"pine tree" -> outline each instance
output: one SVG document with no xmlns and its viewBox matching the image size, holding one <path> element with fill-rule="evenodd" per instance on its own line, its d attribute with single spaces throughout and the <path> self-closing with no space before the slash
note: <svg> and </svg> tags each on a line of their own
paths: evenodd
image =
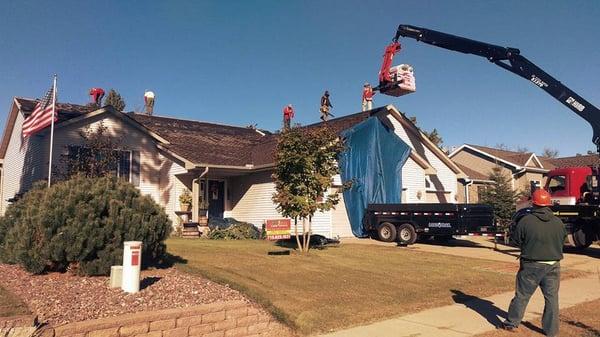
<svg viewBox="0 0 600 337">
<path fill-rule="evenodd" d="M 326 194 L 331 184 L 334 175 L 340 173 L 336 161 L 343 148 L 343 143 L 339 140 L 337 135 L 326 127 L 307 129 L 294 127 L 283 131 L 279 139 L 275 156 L 276 162 L 275 172 L 272 176 L 275 182 L 276 191 L 272 199 L 277 205 L 277 210 L 284 216 L 294 219 L 295 233 L 299 250 L 304 253 L 308 252 L 311 232 L 312 219 L 316 211 L 326 211 L 334 207 L 340 201 L 337 192 Z M 303 226 L 302 241 L 298 234 L 298 219 L 309 225 Z"/>
<path fill-rule="evenodd" d="M 165 212 L 151 197 L 141 195 L 139 190 L 131 184 L 115 177 L 87 178 L 80 175 L 70 180 L 56 183 L 48 188 L 44 182 L 38 183 L 19 200 L 8 207 L 4 216 L 0 218 L 0 263 L 18 263 L 32 273 L 42 273 L 46 271 L 63 271 L 68 270 L 87 275 L 108 275 L 111 266 L 121 262 L 123 255 L 123 241 L 142 241 L 144 249 L 142 254 L 143 266 L 158 262 L 164 256 L 166 249 L 164 242 L 171 230 L 171 222 Z"/>
<path fill-rule="evenodd" d="M 489 176 L 489 180 L 495 182 L 482 191 L 479 196 L 479 200 L 481 203 L 491 205 L 494 209 L 494 213 L 498 222 L 501 227 L 507 227 L 516 209 L 516 202 L 522 197 L 523 193 L 519 191 L 514 191 L 509 177 L 503 173 L 500 166 L 495 166 Z"/>
<path fill-rule="evenodd" d="M 116 90 L 112 89 L 111 88 L 104 102 L 105 105 L 110 105 L 114 107 L 117 111 L 124 111 L 126 104 L 122 97 L 121 96 Z"/>
</svg>

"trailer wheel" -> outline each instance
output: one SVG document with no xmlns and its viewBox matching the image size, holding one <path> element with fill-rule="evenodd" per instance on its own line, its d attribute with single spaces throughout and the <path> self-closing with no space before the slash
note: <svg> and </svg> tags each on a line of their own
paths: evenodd
<svg viewBox="0 0 600 337">
<path fill-rule="evenodd" d="M 574 232 L 572 236 L 574 244 L 574 246 L 578 249 L 585 249 L 589 247 L 593 242 L 593 236 L 591 233 L 587 233 L 584 229 L 585 228 L 579 228 Z"/>
<path fill-rule="evenodd" d="M 398 239 L 401 244 L 403 244 L 410 245 L 415 243 L 417 239 L 417 235 L 415 230 L 413 226 L 410 224 L 407 223 L 400 225 L 397 230 L 398 232 Z"/>
<path fill-rule="evenodd" d="M 396 227 L 392 224 L 388 222 L 384 222 L 379 225 L 379 226 L 377 230 L 377 233 L 380 240 L 386 242 L 393 242 L 395 239 L 397 234 Z"/>
</svg>

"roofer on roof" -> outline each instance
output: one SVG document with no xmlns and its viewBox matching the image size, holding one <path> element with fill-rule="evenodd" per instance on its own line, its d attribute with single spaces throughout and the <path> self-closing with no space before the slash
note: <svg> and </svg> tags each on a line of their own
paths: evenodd
<svg viewBox="0 0 600 337">
<path fill-rule="evenodd" d="M 292 104 L 288 104 L 288 105 L 284 107 L 283 111 L 284 129 L 285 130 L 290 128 L 291 120 L 294 116 L 294 110 L 292 106 Z"/>
<path fill-rule="evenodd" d="M 334 108 L 333 107 L 329 98 L 329 94 L 328 90 L 326 90 L 321 98 L 320 106 L 320 110 L 321 114 L 320 119 L 323 121 L 327 121 L 329 118 L 329 116 L 333 116 L 330 112 L 330 108 Z"/>
<path fill-rule="evenodd" d="M 507 330 L 514 330 L 520 324 L 530 298 L 539 285 L 545 300 L 542 322 L 543 332 L 548 336 L 558 336 L 559 322 L 559 312 L 558 293 L 560 281 L 560 260 L 564 257 L 562 252 L 565 239 L 567 235 L 564 225 L 560 219 L 553 215 L 553 211 L 546 206 L 552 205 L 550 193 L 542 189 L 536 189 L 532 195 L 533 208 L 530 213 L 517 220 L 516 230 L 511 235 L 511 240 L 521 248 L 520 263 L 520 268 L 517 274 L 515 295 L 511 302 L 509 307 L 507 320 L 501 323 L 500 328 Z"/>
<path fill-rule="evenodd" d="M 372 110 L 372 100 L 374 93 L 371 86 L 368 82 L 366 82 L 363 87 L 362 100 L 362 111 Z"/>
</svg>

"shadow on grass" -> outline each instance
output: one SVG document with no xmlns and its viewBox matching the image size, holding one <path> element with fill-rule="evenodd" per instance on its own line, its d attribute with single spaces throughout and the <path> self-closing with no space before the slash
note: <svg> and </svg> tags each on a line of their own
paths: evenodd
<svg viewBox="0 0 600 337">
<path fill-rule="evenodd" d="M 311 235 L 310 242 L 310 249 L 324 250 L 330 247 L 339 245 L 339 240 L 326 238 L 320 235 Z M 279 240 L 274 244 L 279 247 L 286 248 L 296 250 L 298 249 L 297 241 L 295 236 L 293 236 L 289 239 L 285 240 Z M 302 240 L 301 236 L 299 240 Z"/>
<path fill-rule="evenodd" d="M 600 336 L 600 330 L 597 329 L 591 326 L 590 326 L 578 321 L 568 320 L 561 320 L 564 322 L 569 325 L 577 327 L 582 329 L 585 330 L 588 335 L 593 336 Z"/>
<path fill-rule="evenodd" d="M 544 335 L 544 330 L 539 327 L 528 321 L 522 321 L 521 324 L 522 325 L 533 331 L 542 335 Z"/>
<path fill-rule="evenodd" d="M 152 267 L 163 269 L 171 268 L 176 265 L 179 264 L 187 264 L 188 260 L 179 256 L 171 254 L 167 252 L 161 260 L 156 263 L 152 264 Z"/>
<path fill-rule="evenodd" d="M 457 239 L 453 238 L 449 239 L 438 239 L 434 238 L 428 238 L 418 241 L 421 243 L 436 246 L 458 247 L 473 248 L 488 248 L 478 243 L 469 240 Z"/>
<path fill-rule="evenodd" d="M 451 289 L 450 291 L 453 293 L 452 298 L 455 303 L 463 304 L 466 307 L 476 312 L 487 320 L 491 324 L 496 327 L 500 325 L 501 321 L 500 318 L 507 318 L 507 313 L 503 310 L 494 305 L 494 303 L 488 300 L 482 299 L 476 296 L 466 294 L 459 290 Z"/>
</svg>

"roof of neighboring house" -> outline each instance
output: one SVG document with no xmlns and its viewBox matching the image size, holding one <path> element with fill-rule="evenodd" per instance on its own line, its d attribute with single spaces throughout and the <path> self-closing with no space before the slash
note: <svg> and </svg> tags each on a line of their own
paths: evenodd
<svg viewBox="0 0 600 337">
<path fill-rule="evenodd" d="M 574 167 L 600 165 L 600 157 L 596 154 L 592 154 L 588 155 L 580 155 L 568 157 L 554 158 L 544 158 L 550 161 L 554 166 L 555 168 Z"/>
<path fill-rule="evenodd" d="M 504 160 L 515 164 L 519 166 L 525 166 L 533 154 L 532 152 L 519 152 L 499 149 L 477 145 L 469 144 L 465 144 L 484 152 L 485 152 L 499 158 Z"/>
<path fill-rule="evenodd" d="M 472 180 L 489 180 L 489 176 L 486 175 L 480 172 L 474 170 L 459 163 L 456 163 L 457 165 L 467 176 L 469 178 Z"/>
</svg>

